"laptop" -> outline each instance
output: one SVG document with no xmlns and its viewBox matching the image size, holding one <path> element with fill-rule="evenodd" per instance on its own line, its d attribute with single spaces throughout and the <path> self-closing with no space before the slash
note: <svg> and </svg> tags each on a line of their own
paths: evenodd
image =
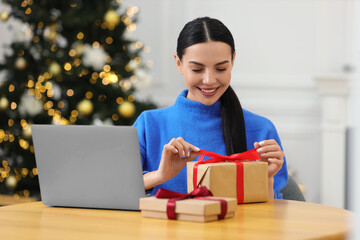
<svg viewBox="0 0 360 240">
<path fill-rule="evenodd" d="M 32 133 L 41 194 L 42 202 L 47 206 L 112 209 L 133 210 L 139 210 L 139 198 L 145 196 L 140 152 L 137 131 L 134 126 L 96 126 L 74 125 L 35 125 L 31 127 Z"/>
</svg>

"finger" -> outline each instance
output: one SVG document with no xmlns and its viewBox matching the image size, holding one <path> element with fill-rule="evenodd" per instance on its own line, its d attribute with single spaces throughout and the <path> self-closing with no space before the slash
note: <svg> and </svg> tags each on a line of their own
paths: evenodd
<svg viewBox="0 0 360 240">
<path fill-rule="evenodd" d="M 260 146 L 258 142 L 254 142 L 254 148 L 259 148 Z"/>
<path fill-rule="evenodd" d="M 165 146 L 164 144 L 164 150 L 171 152 L 175 154 L 179 153 L 177 152 L 179 151 L 175 148 L 176 147 L 170 144 L 166 144 Z"/>
<path fill-rule="evenodd" d="M 259 154 L 261 158 L 270 158 L 283 159 L 284 155 L 285 154 L 281 151 L 275 151 L 277 152 L 273 152 L 259 153 Z"/>
<path fill-rule="evenodd" d="M 177 140 L 182 144 L 183 148 L 183 155 L 185 155 L 187 157 L 191 156 L 190 155 L 189 149 L 189 145 L 182 137 L 178 137 Z"/>
<path fill-rule="evenodd" d="M 184 151 L 182 144 L 176 139 L 174 138 L 168 143 L 171 145 L 172 145 L 177 149 L 180 156 L 183 155 L 185 155 L 183 151 Z"/>
<path fill-rule="evenodd" d="M 261 153 L 273 152 L 282 151 L 279 145 L 275 144 L 271 145 L 263 146 L 257 149 L 258 152 Z"/>
<path fill-rule="evenodd" d="M 193 160 L 200 155 L 198 152 L 190 151 L 190 156 L 185 159 L 186 162 L 192 161 Z"/>
<path fill-rule="evenodd" d="M 269 159 L 269 161 L 268 172 L 269 176 L 274 176 L 281 168 L 283 164 L 283 161 L 282 160 L 271 158 L 273 159 Z"/>
<path fill-rule="evenodd" d="M 259 143 L 259 144 L 261 147 L 269 145 L 277 144 L 277 142 L 273 139 L 267 139 L 269 140 L 264 140 L 260 142 Z"/>
</svg>

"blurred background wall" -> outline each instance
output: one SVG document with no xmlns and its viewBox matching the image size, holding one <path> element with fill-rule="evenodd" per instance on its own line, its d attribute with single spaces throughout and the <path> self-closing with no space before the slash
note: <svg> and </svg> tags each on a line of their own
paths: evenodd
<svg viewBox="0 0 360 240">
<path fill-rule="evenodd" d="M 350 208 L 352 203 L 349 199 L 353 196 L 350 174 L 355 161 L 354 149 L 356 149 L 355 138 L 357 103 L 359 74 L 359 7 L 358 1 L 344 0 L 226 0 L 222 1 L 210 0 L 123 0 L 123 6 L 134 5 L 139 7 L 139 12 L 136 32 L 128 34 L 130 38 L 139 39 L 152 50 L 142 57 L 152 65 L 136 95 L 138 99 L 152 99 L 161 107 L 173 104 L 177 96 L 185 87 L 182 76 L 178 74 L 173 58 L 176 48 L 176 40 L 185 23 L 197 17 L 208 16 L 220 19 L 231 31 L 235 39 L 237 54 L 232 76 L 232 84 L 244 108 L 271 119 L 277 128 L 284 148 L 290 172 L 304 188 L 305 197 L 309 201 Z M 11 33 L 0 23 L 1 38 L 0 43 L 11 41 Z M 328 162 L 324 157 L 328 153 L 336 158 Z M 0 49 L 0 57 L 4 50 Z M 334 191 L 330 189 L 335 185 Z"/>
</svg>

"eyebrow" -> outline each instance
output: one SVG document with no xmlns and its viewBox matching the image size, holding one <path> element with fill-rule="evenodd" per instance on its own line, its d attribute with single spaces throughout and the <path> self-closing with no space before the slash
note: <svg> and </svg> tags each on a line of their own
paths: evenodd
<svg viewBox="0 0 360 240">
<path fill-rule="evenodd" d="M 204 64 L 194 61 L 190 61 L 189 64 L 193 64 L 201 66 L 206 66 Z M 230 63 L 228 62 L 230 61 L 226 60 L 215 64 L 215 66 L 221 65 L 226 63 Z"/>
</svg>

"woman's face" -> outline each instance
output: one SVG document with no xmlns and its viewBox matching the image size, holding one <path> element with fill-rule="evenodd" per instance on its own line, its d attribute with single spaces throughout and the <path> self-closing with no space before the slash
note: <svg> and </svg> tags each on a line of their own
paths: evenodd
<svg viewBox="0 0 360 240">
<path fill-rule="evenodd" d="M 235 56 L 235 52 L 232 59 L 231 48 L 227 43 L 216 41 L 207 42 L 196 44 L 186 48 L 181 62 L 176 53 L 174 56 L 177 67 L 179 71 L 184 77 L 185 84 L 188 90 L 187 98 L 207 105 L 211 105 L 218 101 L 219 99 L 230 85 L 231 73 Z"/>
</svg>

